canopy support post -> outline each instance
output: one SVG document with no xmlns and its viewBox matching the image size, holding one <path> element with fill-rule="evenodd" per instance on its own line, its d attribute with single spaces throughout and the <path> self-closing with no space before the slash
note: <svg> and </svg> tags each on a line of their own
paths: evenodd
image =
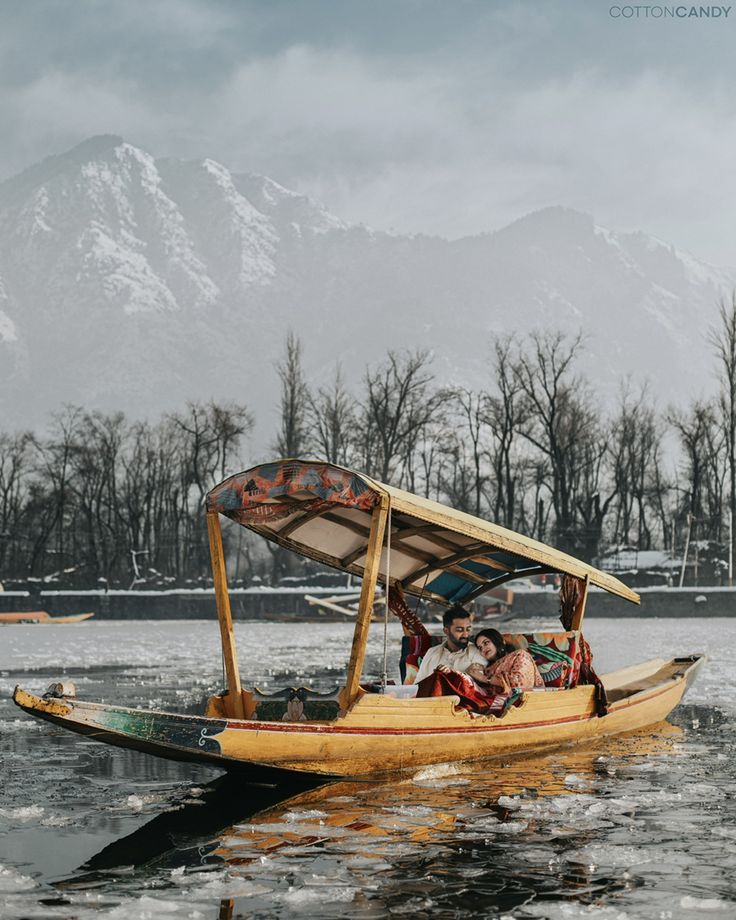
<svg viewBox="0 0 736 920">
<path fill-rule="evenodd" d="M 346 684 L 341 694 L 341 708 L 346 711 L 357 695 L 365 656 L 367 636 L 373 610 L 374 600 L 389 504 L 388 495 L 382 494 L 378 503 L 372 513 L 370 530 L 360 598 L 347 675 Z"/>
<path fill-rule="evenodd" d="M 589 575 L 586 574 L 585 578 L 583 580 L 583 591 L 573 615 L 571 623 L 571 630 L 580 630 L 581 628 L 585 613 L 589 587 Z"/>
<path fill-rule="evenodd" d="M 227 697 L 225 701 L 225 707 L 228 714 L 235 718 L 245 718 L 236 650 L 231 610 L 227 586 L 227 580 L 219 516 L 217 512 L 208 512 L 206 516 L 210 549 L 212 570 L 224 662 L 227 681 Z"/>
</svg>

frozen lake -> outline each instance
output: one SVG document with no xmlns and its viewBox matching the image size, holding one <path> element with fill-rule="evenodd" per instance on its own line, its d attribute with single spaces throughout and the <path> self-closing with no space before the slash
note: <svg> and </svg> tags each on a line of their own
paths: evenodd
<svg viewBox="0 0 736 920">
<path fill-rule="evenodd" d="M 247 786 L 207 768 L 175 764 L 104 746 L 24 716 L 8 699 L 16 682 L 37 691 L 64 674 L 77 684 L 79 696 L 137 706 L 200 712 L 205 697 L 222 685 L 218 629 L 215 621 L 104 621 L 68 626 L 17 626 L 0 628 L 0 917 L 118 918 L 377 917 L 635 918 L 732 917 L 736 914 L 736 764 L 736 619 L 591 619 L 585 626 L 599 673 L 647 658 L 704 651 L 711 659 L 682 706 L 655 731 L 508 763 L 499 761 L 465 773 L 437 767 L 389 784 L 339 784 L 306 791 Z M 323 690 L 338 685 L 344 676 L 352 627 L 347 624 L 298 624 L 236 623 L 243 683 L 264 687 L 308 683 Z M 373 625 L 366 670 L 378 674 L 383 628 Z M 391 649 L 399 647 L 400 626 L 390 625 Z M 530 622 L 513 621 L 508 629 L 530 629 Z"/>
</svg>

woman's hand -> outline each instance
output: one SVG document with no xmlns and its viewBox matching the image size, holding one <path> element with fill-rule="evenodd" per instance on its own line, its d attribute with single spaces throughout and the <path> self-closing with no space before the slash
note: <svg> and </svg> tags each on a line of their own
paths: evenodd
<svg viewBox="0 0 736 920">
<path fill-rule="evenodd" d="M 510 693 L 512 689 L 504 676 L 500 675 L 488 675 L 486 681 L 496 693 Z"/>
<path fill-rule="evenodd" d="M 442 673 L 450 673 L 452 669 L 447 666 L 443 665 L 439 665 L 436 669 L 438 671 Z"/>
<path fill-rule="evenodd" d="M 478 683 L 486 684 L 488 683 L 483 665 L 476 663 L 472 663 L 465 673 Z"/>
</svg>

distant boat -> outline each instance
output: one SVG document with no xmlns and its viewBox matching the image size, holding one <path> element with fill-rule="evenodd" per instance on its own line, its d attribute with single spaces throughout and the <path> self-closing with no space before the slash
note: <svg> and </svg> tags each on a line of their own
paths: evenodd
<svg viewBox="0 0 736 920">
<path fill-rule="evenodd" d="M 282 459 L 229 477 L 207 495 L 207 520 L 227 690 L 210 698 L 203 716 L 131 708 L 77 699 L 73 684 L 57 683 L 40 697 L 17 686 L 13 699 L 26 712 L 98 741 L 173 759 L 207 763 L 270 781 L 280 776 L 365 777 L 447 762 L 478 761 L 604 737 L 650 726 L 662 721 L 680 701 L 705 659 L 699 654 L 647 661 L 597 678 L 581 631 L 589 585 L 638 604 L 639 596 L 619 580 L 547 545 L 448 507 L 328 463 Z M 416 699 L 416 685 L 390 686 L 385 673 L 380 684 L 363 673 L 369 627 L 373 614 L 377 584 L 447 606 L 476 599 L 514 579 L 559 573 L 571 587 L 560 605 L 564 630 L 555 633 L 504 636 L 506 644 L 540 653 L 546 662 L 545 689 L 513 692 L 501 700 L 511 706 L 498 715 L 470 713 L 455 694 Z M 310 687 L 289 687 L 267 693 L 242 689 L 235 647 L 219 516 L 226 516 L 268 540 L 298 554 L 363 578 L 346 678 L 339 692 L 320 693 Z"/>
<path fill-rule="evenodd" d="M 25 624 L 68 624 L 82 622 L 96 615 L 92 612 L 87 612 L 78 614 L 63 616 L 51 616 L 47 611 L 17 611 L 13 612 L 0 613 L 0 625 Z"/>
</svg>

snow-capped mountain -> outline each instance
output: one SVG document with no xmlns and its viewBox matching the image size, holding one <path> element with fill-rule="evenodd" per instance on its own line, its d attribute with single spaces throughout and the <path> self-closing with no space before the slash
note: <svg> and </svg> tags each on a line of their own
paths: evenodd
<svg viewBox="0 0 736 920">
<path fill-rule="evenodd" d="M 214 161 L 159 160 L 116 136 L 95 137 L 62 155 L 51 157 L 0 185 L 0 428 L 37 423 L 66 402 L 143 414 L 182 406 L 186 399 L 227 398 L 249 404 L 268 431 L 277 396 L 274 366 L 289 328 L 302 336 L 307 370 L 316 380 L 325 381 L 337 360 L 356 381 L 366 363 L 383 356 L 388 348 L 432 347 L 439 377 L 478 386 L 485 377 L 491 333 L 549 327 L 586 332 L 585 368 L 604 392 L 611 393 L 625 374 L 648 379 L 663 403 L 709 389 L 710 358 L 706 335 L 720 297 L 731 294 L 736 275 L 708 265 L 642 233 L 620 234 L 598 227 L 589 215 L 554 207 L 530 215 L 497 232 L 455 241 L 378 232 L 341 222 L 318 203 L 261 176 L 236 174 Z"/>
</svg>

